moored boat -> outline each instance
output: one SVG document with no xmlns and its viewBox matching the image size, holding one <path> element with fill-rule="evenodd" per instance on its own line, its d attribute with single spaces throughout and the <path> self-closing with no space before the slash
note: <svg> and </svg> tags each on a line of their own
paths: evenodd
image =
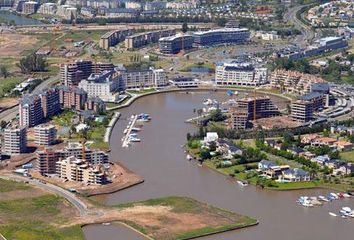
<svg viewBox="0 0 354 240">
<path fill-rule="evenodd" d="M 329 212 L 329 215 L 332 216 L 336 217 L 338 215 L 332 212 Z"/>
</svg>

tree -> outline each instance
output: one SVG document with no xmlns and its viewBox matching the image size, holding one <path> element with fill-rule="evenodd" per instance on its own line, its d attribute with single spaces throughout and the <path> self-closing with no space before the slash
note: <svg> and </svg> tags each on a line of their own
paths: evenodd
<svg viewBox="0 0 354 240">
<path fill-rule="evenodd" d="M 33 53 L 21 59 L 19 63 L 17 65 L 21 70 L 22 73 L 41 72 L 46 71 L 48 65 L 45 58 L 42 56 Z"/>
<path fill-rule="evenodd" d="M 7 125 L 7 122 L 3 120 L 0 122 L 0 126 L 3 130 Z"/>
<path fill-rule="evenodd" d="M 182 25 L 182 32 L 185 33 L 188 31 L 188 26 L 187 22 L 184 22 Z"/>
<path fill-rule="evenodd" d="M 213 121 L 217 122 L 221 121 L 224 121 L 226 118 L 227 117 L 223 115 L 220 109 L 218 109 L 210 111 L 210 120 Z"/>
<path fill-rule="evenodd" d="M 10 73 L 9 72 L 5 66 L 0 66 L 0 77 L 1 75 L 4 79 L 5 78 L 9 77 Z"/>
</svg>

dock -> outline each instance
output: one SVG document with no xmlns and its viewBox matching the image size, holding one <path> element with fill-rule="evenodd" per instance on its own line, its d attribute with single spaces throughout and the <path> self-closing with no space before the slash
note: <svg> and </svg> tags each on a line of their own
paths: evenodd
<svg viewBox="0 0 354 240">
<path fill-rule="evenodd" d="M 127 130 L 123 139 L 122 147 L 128 147 L 130 142 L 129 139 L 129 135 L 130 135 L 132 130 L 134 127 L 138 117 L 138 115 L 133 115 L 134 117 L 130 123 L 129 124 Z"/>
</svg>

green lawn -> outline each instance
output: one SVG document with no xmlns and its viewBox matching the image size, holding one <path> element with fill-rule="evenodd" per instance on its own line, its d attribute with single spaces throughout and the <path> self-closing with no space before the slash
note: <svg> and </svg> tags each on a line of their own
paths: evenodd
<svg viewBox="0 0 354 240">
<path fill-rule="evenodd" d="M 274 187 L 268 187 L 268 189 L 281 190 L 291 190 L 304 189 L 315 188 L 320 186 L 321 185 L 317 182 L 313 181 L 308 181 L 310 182 L 300 182 L 282 183 L 278 183 L 276 182 Z"/>
<path fill-rule="evenodd" d="M 53 120 L 54 124 L 61 126 L 67 127 L 71 125 L 72 123 L 72 121 L 76 114 L 72 111 L 67 110 L 55 116 L 54 115 Z"/>
<path fill-rule="evenodd" d="M 0 233 L 8 240 L 61 240 L 83 240 L 84 238 L 80 225 L 68 228 L 58 228 L 56 224 L 61 224 L 68 221 L 69 217 L 66 213 L 68 206 L 66 200 L 55 195 L 48 194 L 41 196 L 32 198 L 24 196 L 18 196 L 18 198 L 9 200 L 0 200 L 0 220 L 1 218 Z M 22 183 L 0 179 L 0 192 L 10 192 L 15 190 L 32 189 L 29 185 Z M 68 211 L 69 215 L 72 212 Z"/>
<path fill-rule="evenodd" d="M 13 88 L 18 84 L 22 82 L 25 79 L 22 77 L 9 77 L 7 78 L 0 78 L 0 97 L 2 97 L 6 94 L 10 93 Z"/>
<path fill-rule="evenodd" d="M 354 150 L 351 151 L 343 152 L 340 153 L 340 158 L 346 161 L 350 162 L 354 162 Z"/>
</svg>

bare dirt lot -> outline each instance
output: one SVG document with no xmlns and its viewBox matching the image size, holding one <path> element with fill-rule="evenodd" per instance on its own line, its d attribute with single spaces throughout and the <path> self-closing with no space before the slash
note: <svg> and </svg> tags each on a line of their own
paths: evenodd
<svg viewBox="0 0 354 240">
<path fill-rule="evenodd" d="M 17 56 L 19 56 L 24 50 L 28 50 L 29 49 L 38 41 L 37 38 L 32 36 L 19 34 L 11 33 L 6 33 L 4 34 L 0 34 L 0 57 Z"/>
<path fill-rule="evenodd" d="M 14 98 L 1 98 L 0 101 L 0 112 L 4 109 L 5 109 L 15 106 L 17 103 L 18 105 L 18 99 Z M 1 46 L 0 44 L 0 48 L 1 50 Z M 1 51 L 0 49 L 0 53 L 1 55 Z"/>
</svg>

